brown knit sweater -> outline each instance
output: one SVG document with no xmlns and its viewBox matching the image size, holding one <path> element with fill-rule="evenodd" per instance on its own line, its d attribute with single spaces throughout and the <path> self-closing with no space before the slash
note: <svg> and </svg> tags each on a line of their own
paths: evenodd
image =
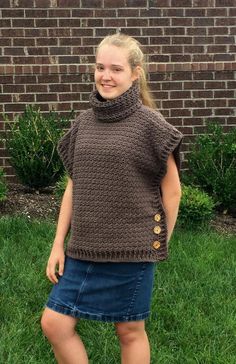
<svg viewBox="0 0 236 364">
<path fill-rule="evenodd" d="M 66 250 L 67 255 L 78 259 L 103 262 L 110 261 L 118 262 L 157 261 L 166 259 L 168 251 L 166 219 L 160 193 L 160 183 L 166 172 L 168 154 L 173 152 L 178 169 L 180 168 L 179 148 L 182 138 L 182 134 L 165 120 L 159 112 L 143 106 L 139 98 L 138 86 L 135 82 L 130 89 L 116 99 L 104 101 L 96 90 L 90 94 L 90 103 L 92 108 L 81 114 L 67 133 L 63 136 L 58 145 L 58 151 L 66 169 L 73 181 L 73 207 L 70 238 Z"/>
</svg>

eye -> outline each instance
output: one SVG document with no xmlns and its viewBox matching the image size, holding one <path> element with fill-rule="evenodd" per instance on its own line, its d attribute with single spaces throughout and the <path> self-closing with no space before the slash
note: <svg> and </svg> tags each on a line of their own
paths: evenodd
<svg viewBox="0 0 236 364">
<path fill-rule="evenodd" d="M 103 66 L 99 65 L 96 65 L 96 70 L 101 71 L 104 69 Z"/>
<path fill-rule="evenodd" d="M 123 70 L 120 68 L 114 68 L 113 71 L 115 72 L 119 72 Z"/>
</svg>

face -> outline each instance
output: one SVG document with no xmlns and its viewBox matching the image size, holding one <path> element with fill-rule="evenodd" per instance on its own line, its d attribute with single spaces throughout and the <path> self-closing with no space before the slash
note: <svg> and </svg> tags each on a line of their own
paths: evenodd
<svg viewBox="0 0 236 364">
<path fill-rule="evenodd" d="M 104 45 L 99 49 L 96 60 L 95 77 L 95 81 L 96 87 L 99 93 L 103 98 L 108 100 L 113 99 L 121 95 L 128 90 L 131 86 L 133 81 L 137 79 L 139 75 L 139 69 L 138 65 L 133 72 L 130 65 L 128 62 L 128 50 L 114 46 L 110 45 Z"/>
</svg>

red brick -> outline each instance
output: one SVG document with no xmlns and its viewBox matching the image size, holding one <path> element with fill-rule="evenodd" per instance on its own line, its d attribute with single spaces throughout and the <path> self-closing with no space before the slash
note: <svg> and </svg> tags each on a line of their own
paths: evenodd
<svg viewBox="0 0 236 364">
<path fill-rule="evenodd" d="M 235 109 L 236 103 L 236 99 L 232 99 L 228 100 L 228 106 L 230 107 L 234 107 Z"/>
<path fill-rule="evenodd" d="M 145 18 L 141 19 L 142 18 L 136 19 L 132 18 L 128 18 L 127 20 L 126 18 L 127 26 L 128 27 L 147 27 L 148 25 L 148 19 Z M 150 20 L 151 22 L 151 19 Z"/>
<path fill-rule="evenodd" d="M 159 27 L 168 26 L 172 25 L 170 23 L 170 19 L 168 18 L 150 18 L 149 21 L 149 26 L 157 26 Z"/>
<path fill-rule="evenodd" d="M 57 44 L 57 39 L 55 38 L 51 38 L 47 37 L 49 38 L 36 38 L 36 45 L 39 46 L 56 46 Z M 52 49 L 55 47 L 50 48 Z"/>
<path fill-rule="evenodd" d="M 13 45 L 14 47 L 21 46 L 23 47 L 28 46 L 35 46 L 35 39 L 33 38 L 14 38 L 13 41 Z"/>
<path fill-rule="evenodd" d="M 208 116 L 212 115 L 212 110 L 210 109 L 193 109 L 193 116 Z"/>
<path fill-rule="evenodd" d="M 85 17 L 87 18 L 89 17 L 93 17 L 93 10 L 83 9 L 72 9 L 72 17 L 76 17 L 81 18 Z"/>
<path fill-rule="evenodd" d="M 211 107 L 215 108 L 220 107 L 226 107 L 227 105 L 227 100 L 223 99 L 214 99 L 210 100 L 206 100 L 206 107 Z"/>
<path fill-rule="evenodd" d="M 205 88 L 208 89 L 224 89 L 226 85 L 225 82 L 213 81 L 209 82 L 206 82 L 205 84 Z"/>
<path fill-rule="evenodd" d="M 24 35 L 24 29 L 1 29 L 2 37 L 10 37 L 8 38 L 17 37 L 23 37 Z"/>
<path fill-rule="evenodd" d="M 235 5 L 235 0 L 215 0 L 215 6 L 218 7 L 218 6 L 220 7 L 224 6 L 225 7 L 234 7 Z"/>
<path fill-rule="evenodd" d="M 46 102 L 57 101 L 57 94 L 48 93 L 46 94 L 36 94 L 36 102 Z"/>
<path fill-rule="evenodd" d="M 206 16 L 209 17 L 226 17 L 227 15 L 227 8 L 223 7 L 221 8 L 210 8 L 206 9 Z"/>
<path fill-rule="evenodd" d="M 193 74 L 193 79 L 198 80 L 207 80 L 211 79 L 209 80 L 213 79 L 213 75 L 214 76 L 212 72 L 197 72 Z"/>
<path fill-rule="evenodd" d="M 213 7 L 214 5 L 214 0 L 194 0 L 194 6 L 197 7 L 202 7 L 206 8 L 209 7 Z"/>
<path fill-rule="evenodd" d="M 160 16 L 173 18 L 171 17 L 184 17 L 184 8 L 162 8 L 164 9 L 155 9 L 154 11 L 158 12 L 156 14 L 157 17 Z M 155 13 L 152 14 L 154 15 L 151 15 L 151 13 L 153 10 L 154 9 L 150 9 L 150 16 L 153 16 L 151 17 L 155 16 Z M 159 12 L 157 11 L 159 10 Z"/>
<path fill-rule="evenodd" d="M 191 62 L 191 55 L 181 55 L 183 54 L 177 55 L 174 54 L 170 56 L 170 62 L 175 62 L 173 63 L 180 62 L 184 62 L 188 63 Z M 187 64 L 186 64 L 184 68 L 187 67 Z M 191 68 L 187 69 L 190 70 L 190 69 Z"/>
<path fill-rule="evenodd" d="M 213 18 L 205 17 L 203 18 L 194 18 L 193 25 L 196 26 L 214 26 L 214 20 Z"/>
<path fill-rule="evenodd" d="M 26 37 L 47 37 L 47 29 L 39 28 L 36 28 L 32 29 L 26 29 L 24 30 L 25 36 Z"/>
<path fill-rule="evenodd" d="M 163 101 L 163 104 L 164 108 L 170 109 L 175 108 L 182 108 L 183 106 L 183 100 L 171 100 L 169 101 Z"/>
<path fill-rule="evenodd" d="M 59 19 L 59 28 L 61 27 L 65 27 L 69 28 L 74 27 L 80 27 L 80 21 L 79 17 L 78 19 L 67 18 L 69 19 L 62 18 L 64 19 Z M 60 32 L 60 29 L 56 30 L 59 32 Z"/>
<path fill-rule="evenodd" d="M 181 46 L 174 46 L 170 45 L 168 46 L 164 45 L 163 47 L 162 45 L 162 52 L 165 53 L 171 54 L 174 53 L 183 54 L 183 47 Z"/>
<path fill-rule="evenodd" d="M 192 44 L 192 37 L 188 37 L 184 36 L 183 37 L 177 36 L 175 37 L 173 37 L 172 42 L 174 44 Z"/>
<path fill-rule="evenodd" d="M 46 93 L 47 91 L 47 85 L 43 84 L 31 84 L 33 85 L 29 84 L 31 85 L 26 85 L 26 92 L 29 93 L 40 93 L 38 92 Z"/>
<path fill-rule="evenodd" d="M 197 99 L 193 100 L 192 99 L 188 100 L 184 100 L 184 107 L 189 108 L 204 108 L 205 106 L 205 100 L 195 100 Z"/>
<path fill-rule="evenodd" d="M 234 110 L 233 110 L 230 108 L 219 108 L 221 109 L 215 108 L 215 113 L 216 117 L 218 115 L 232 115 L 234 114 Z"/>
<path fill-rule="evenodd" d="M 195 7 L 191 8 L 189 8 L 185 9 L 185 16 L 188 17 L 194 17 L 192 18 L 199 17 L 204 17 L 205 15 L 206 9 L 202 8 L 204 9 L 199 9 Z"/>
<path fill-rule="evenodd" d="M 36 27 L 50 28 L 58 26 L 57 25 L 57 19 L 37 19 L 35 20 L 36 24 Z M 69 23 L 70 25 L 70 21 L 69 19 Z M 68 20 L 67 21 L 68 23 Z"/>
<path fill-rule="evenodd" d="M 181 2 L 178 0 L 171 0 L 171 6 L 174 7 L 191 7 L 192 5 L 192 1 L 190 0 L 181 0 Z"/>
<path fill-rule="evenodd" d="M 215 39 L 215 43 L 218 44 L 234 44 L 234 37 L 232 36 L 216 36 Z"/>
<path fill-rule="evenodd" d="M 234 96 L 234 90 L 215 90 L 214 93 L 214 97 L 217 98 L 233 98 Z"/>
<path fill-rule="evenodd" d="M 34 26 L 34 19 L 25 19 L 21 18 L 23 19 L 12 19 L 12 27 L 15 28 L 33 28 Z"/>
<path fill-rule="evenodd" d="M 150 43 L 151 45 L 160 44 L 170 44 L 171 42 L 170 37 L 164 37 L 158 36 L 156 37 L 150 37 Z"/>
<path fill-rule="evenodd" d="M 189 91 L 171 91 L 170 94 L 170 99 L 186 99 L 191 98 L 191 92 Z"/>
<path fill-rule="evenodd" d="M 171 21 L 172 22 L 172 26 L 193 26 L 193 19 L 191 18 L 172 18 Z"/>
<path fill-rule="evenodd" d="M 125 7 L 125 0 L 104 0 L 104 8 L 114 8 Z M 91 0 L 86 0 L 89 1 Z"/>
<path fill-rule="evenodd" d="M 48 11 L 45 9 L 31 9 L 29 10 L 25 10 L 25 14 L 26 18 L 37 18 L 35 17 L 42 18 L 47 18 L 48 16 Z"/>
<path fill-rule="evenodd" d="M 182 27 L 173 27 L 169 28 L 164 28 L 164 34 L 167 35 L 184 35 L 185 33 L 185 29 Z M 161 30 L 162 32 L 162 28 L 158 28 Z M 156 29 L 155 27 L 154 29 Z M 173 39 L 175 39 L 174 37 Z"/>
<path fill-rule="evenodd" d="M 164 17 L 164 11 L 169 9 L 140 9 L 140 14 L 141 18 L 146 18 L 157 17 L 157 18 L 162 16 L 162 11 Z M 124 9 L 122 11 L 123 13 L 125 17 L 125 12 L 127 15 L 127 11 L 128 10 Z M 119 15 L 119 14 L 123 14 L 121 13 L 119 13 L 119 9 L 118 12 L 119 17 L 123 15 Z M 129 9 L 129 12 L 133 10 Z M 130 12 L 129 15 L 132 16 L 134 15 L 130 15 Z"/>
<path fill-rule="evenodd" d="M 144 35 L 151 36 L 159 36 L 163 35 L 163 29 L 161 28 L 154 27 L 152 28 L 146 28 L 142 30 L 143 35 L 146 36 Z"/>
<path fill-rule="evenodd" d="M 63 18 L 65 17 L 68 18 L 72 16 L 70 15 L 73 14 L 73 10 L 67 9 L 50 9 L 49 11 L 48 9 L 48 14 L 49 18 L 54 17 L 59 18 Z M 73 16 L 75 16 L 75 15 L 71 15 Z"/>
<path fill-rule="evenodd" d="M 122 27 L 126 26 L 126 19 L 104 19 L 104 26 L 107 27 Z"/>
<path fill-rule="evenodd" d="M 197 90 L 202 89 L 200 90 L 204 89 L 204 82 L 184 82 L 184 89 L 187 90 Z"/>
<path fill-rule="evenodd" d="M 101 17 L 104 18 L 115 18 L 116 16 L 116 10 L 110 9 L 96 9 L 94 14 L 96 19 Z M 118 9 L 118 17 L 123 17 L 127 16 L 127 9 Z M 137 16 L 139 13 L 139 11 L 135 9 L 129 9 L 129 16 Z M 94 11 L 90 10 L 92 14 L 90 15 L 91 17 L 93 16 L 93 12 Z M 126 12 L 125 13 L 125 15 L 122 15 L 122 11 Z"/>
<path fill-rule="evenodd" d="M 201 118 L 195 118 L 197 117 L 193 118 L 192 117 L 188 118 L 184 118 L 183 120 L 183 124 L 187 126 L 188 125 L 192 126 L 197 125 L 203 125 L 203 119 Z"/>
<path fill-rule="evenodd" d="M 1 8 L 10 8 L 10 0 L 1 0 Z"/>
<path fill-rule="evenodd" d="M 7 28 L 11 27 L 11 20 L 9 19 L 0 19 L 0 27 L 3 28 Z"/>
<path fill-rule="evenodd" d="M 87 21 L 87 25 L 83 25 L 83 18 L 81 21 L 81 26 L 96 27 L 103 27 L 103 19 L 88 19 Z"/>
<path fill-rule="evenodd" d="M 5 46 L 10 46 L 11 44 L 11 39 L 7 38 L 0 38 L 0 46 L 4 47 Z"/>
<path fill-rule="evenodd" d="M 51 4 L 50 0 L 35 0 L 35 7 L 37 8 L 41 7 L 42 8 L 46 7 L 44 8 L 49 8 Z"/>
<path fill-rule="evenodd" d="M 84 8 L 101 8 L 102 6 L 102 0 L 81 0 L 81 7 Z M 104 7 L 106 7 L 105 5 Z M 76 8 L 76 5 L 75 6 Z"/>
<path fill-rule="evenodd" d="M 212 44 L 214 40 L 213 37 L 194 37 L 193 39 L 193 43 L 196 44 Z"/>
<path fill-rule="evenodd" d="M 3 86 L 3 93 L 24 93 L 25 90 L 24 85 L 8 84 L 4 85 Z"/>
<path fill-rule="evenodd" d="M 183 118 L 181 117 L 191 116 L 191 112 L 190 109 L 182 108 L 184 109 L 171 109 L 170 112 L 170 116 L 173 117 L 179 117 Z M 176 121 L 175 125 L 180 125 L 180 121 L 179 119 L 177 120 Z M 172 122 L 172 119 L 171 120 Z"/>
</svg>

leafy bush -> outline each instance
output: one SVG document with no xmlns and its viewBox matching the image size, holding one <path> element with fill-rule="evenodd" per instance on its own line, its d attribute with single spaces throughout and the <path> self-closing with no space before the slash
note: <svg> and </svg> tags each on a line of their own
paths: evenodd
<svg viewBox="0 0 236 364">
<path fill-rule="evenodd" d="M 182 196 L 180 204 L 179 218 L 178 221 L 180 225 L 187 227 L 187 226 L 192 227 L 197 227 L 202 225 L 208 223 L 213 216 L 214 212 L 215 203 L 212 197 L 211 197 L 205 192 L 196 187 L 182 185 Z"/>
<path fill-rule="evenodd" d="M 46 116 L 41 113 L 41 111 L 30 105 L 27 106 L 23 115 L 17 116 L 15 121 L 12 123 L 8 123 L 10 130 L 6 136 L 6 146 L 11 158 L 10 161 L 19 179 L 24 185 L 35 188 L 46 187 L 55 183 L 63 172 L 64 168 L 57 152 L 57 143 L 63 134 L 63 130 L 68 124 L 68 118 L 61 118 L 56 112 L 52 111 Z M 73 112 L 69 116 L 71 119 Z"/>
<path fill-rule="evenodd" d="M 6 200 L 7 196 L 7 185 L 5 179 L 5 174 L 2 168 L 0 168 L 0 202 Z"/>
<path fill-rule="evenodd" d="M 68 177 L 67 173 L 64 173 L 56 183 L 55 186 L 54 193 L 56 197 L 61 198 L 62 198 L 63 195 L 68 182 Z"/>
<path fill-rule="evenodd" d="M 188 183 L 200 187 L 214 197 L 215 201 L 217 201 L 222 209 L 228 209 L 232 211 L 236 209 L 236 190 L 235 186 L 236 176 L 236 128 L 226 134 L 223 132 L 223 127 L 216 123 L 207 123 L 207 133 L 200 135 L 196 138 L 196 142 L 191 149 L 188 160 L 189 164 L 189 171 L 187 174 L 187 179 Z"/>
</svg>

